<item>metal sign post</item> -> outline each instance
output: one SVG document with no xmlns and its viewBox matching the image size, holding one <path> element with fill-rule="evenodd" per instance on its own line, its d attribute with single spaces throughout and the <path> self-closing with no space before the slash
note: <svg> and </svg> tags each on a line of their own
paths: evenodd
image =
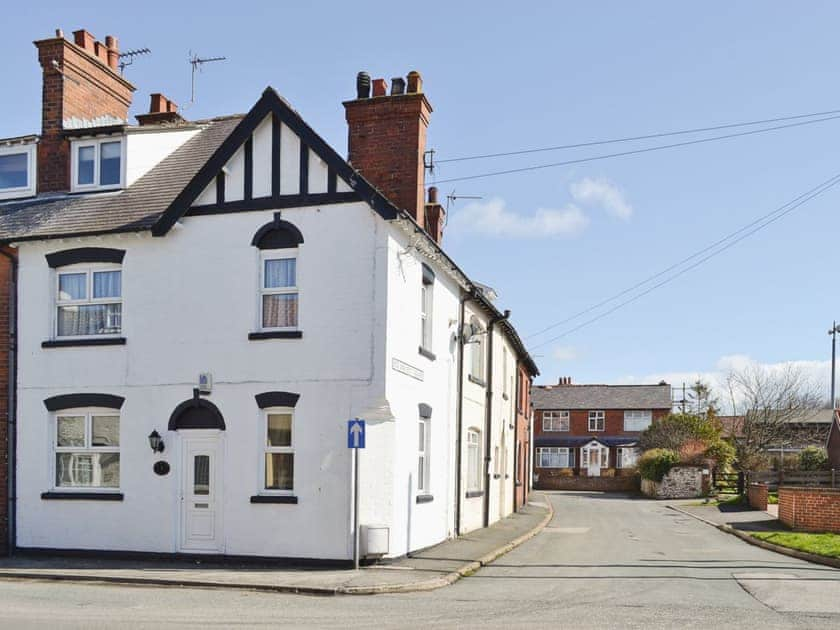
<svg viewBox="0 0 840 630">
<path fill-rule="evenodd" d="M 347 429 L 347 436 L 348 448 L 353 449 L 353 501 L 354 547 L 353 560 L 355 569 L 359 570 L 360 550 L 359 498 L 359 449 L 364 449 L 366 433 L 365 421 L 358 418 L 348 420 Z"/>
</svg>

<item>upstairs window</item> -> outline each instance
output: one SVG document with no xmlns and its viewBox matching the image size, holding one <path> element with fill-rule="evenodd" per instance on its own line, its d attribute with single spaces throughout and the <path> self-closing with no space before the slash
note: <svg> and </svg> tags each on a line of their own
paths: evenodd
<svg viewBox="0 0 840 630">
<path fill-rule="evenodd" d="M 628 410 L 624 412 L 624 431 L 643 431 L 651 424 L 652 418 L 652 414 L 651 410 Z"/>
<path fill-rule="evenodd" d="M 590 432 L 599 431 L 605 431 L 605 411 L 590 411 L 588 415 L 588 429 Z"/>
<path fill-rule="evenodd" d="M 72 154 L 72 161 L 73 191 L 79 191 L 98 189 L 117 188 L 122 184 L 123 161 L 123 144 L 121 140 L 105 139 L 107 140 L 86 140 L 73 143 Z"/>
<path fill-rule="evenodd" d="M 119 335 L 122 330 L 122 300 L 121 271 L 120 267 L 96 266 L 67 268 L 57 273 L 56 320 L 55 337 L 82 337 L 100 335 Z"/>
<path fill-rule="evenodd" d="M 261 327 L 265 330 L 293 330 L 298 328 L 298 298 L 296 254 L 286 249 L 282 254 L 263 251 L 261 293 L 261 306 L 262 312 Z"/>
<path fill-rule="evenodd" d="M 421 349 L 431 353 L 433 340 L 432 336 L 433 326 L 434 286 L 435 275 L 427 265 L 423 265 L 421 289 L 421 310 L 420 314 L 421 326 Z"/>
<path fill-rule="evenodd" d="M 543 432 L 548 432 L 559 431 L 568 432 L 570 429 L 570 415 L 569 411 L 544 411 L 543 414 L 542 426 Z"/>
<path fill-rule="evenodd" d="M 471 341 L 471 353 L 470 376 L 474 379 L 483 383 L 485 378 L 485 342 L 486 332 L 482 330 L 481 326 L 477 318 L 473 317 L 470 322 L 473 333 L 473 337 Z"/>
<path fill-rule="evenodd" d="M 29 146 L 0 147 L 0 199 L 29 196 L 35 194 L 35 145 Z"/>
</svg>

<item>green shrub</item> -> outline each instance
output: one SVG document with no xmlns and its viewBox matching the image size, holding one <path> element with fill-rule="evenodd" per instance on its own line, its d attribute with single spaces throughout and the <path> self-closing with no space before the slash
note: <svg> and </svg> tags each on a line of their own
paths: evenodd
<svg viewBox="0 0 840 630">
<path fill-rule="evenodd" d="M 709 445 L 704 454 L 706 458 L 715 460 L 719 469 L 727 469 L 735 459 L 736 453 L 735 447 L 730 443 L 722 439 L 718 439 Z"/>
<path fill-rule="evenodd" d="M 817 446 L 808 446 L 799 453 L 798 459 L 799 469 L 803 471 L 813 471 L 825 469 L 828 465 L 828 457 L 825 449 Z"/>
<path fill-rule="evenodd" d="M 640 458 L 638 466 L 642 478 L 657 481 L 661 481 L 663 477 L 667 474 L 672 467 L 680 463 L 680 456 L 676 451 L 668 449 L 656 448 L 644 452 Z"/>
</svg>

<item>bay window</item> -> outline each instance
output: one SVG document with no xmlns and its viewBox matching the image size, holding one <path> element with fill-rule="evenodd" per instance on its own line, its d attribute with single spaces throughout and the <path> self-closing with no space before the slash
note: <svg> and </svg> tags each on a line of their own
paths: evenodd
<svg viewBox="0 0 840 630">
<path fill-rule="evenodd" d="M 56 318 L 55 333 L 57 337 L 82 337 L 100 335 L 119 335 L 122 330 L 122 301 L 121 268 L 111 266 L 95 266 L 86 268 L 72 267 L 57 273 Z"/>
<path fill-rule="evenodd" d="M 639 450 L 637 447 L 622 447 L 617 449 L 617 457 L 616 468 L 629 469 L 636 468 L 638 464 Z"/>
<path fill-rule="evenodd" d="M 113 410 L 65 410 L 55 416 L 55 432 L 53 444 L 55 469 L 54 473 L 55 487 L 62 489 L 72 488 L 91 489 L 118 489 L 120 484 L 120 418 L 118 413 Z"/>
<path fill-rule="evenodd" d="M 537 467 L 544 468 L 574 468 L 574 450 L 566 447 L 543 447 L 537 449 Z"/>
</svg>

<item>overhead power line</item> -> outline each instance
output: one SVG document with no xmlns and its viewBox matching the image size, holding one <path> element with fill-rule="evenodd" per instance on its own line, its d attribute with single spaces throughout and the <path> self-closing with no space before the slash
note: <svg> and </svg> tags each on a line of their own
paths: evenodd
<svg viewBox="0 0 840 630">
<path fill-rule="evenodd" d="M 530 347 L 531 351 L 559 340 L 597 321 L 638 300 L 701 265 L 708 260 L 729 249 L 738 243 L 792 212 L 809 201 L 819 196 L 840 183 L 840 172 L 824 182 L 800 195 L 779 208 L 756 220 L 710 246 L 696 253 L 680 262 L 634 286 L 573 316 L 544 329 L 539 334 L 568 322 L 609 303 L 622 296 L 679 267 L 686 262 L 695 258 L 705 252 L 712 251 L 695 262 L 631 297 L 620 302 L 611 308 L 551 338 Z M 718 244 L 724 244 L 720 247 L 714 249 Z"/>
<path fill-rule="evenodd" d="M 505 152 L 491 153 L 436 160 L 437 164 L 503 157 L 570 149 L 619 143 L 698 133 L 763 124 L 840 114 L 840 109 L 832 110 L 765 119 L 680 130 L 602 140 L 590 141 L 570 144 L 519 150 Z"/>
<path fill-rule="evenodd" d="M 435 184 L 471 180 L 509 174 L 519 173 L 577 164 L 612 158 L 620 157 L 657 151 L 746 136 L 784 129 L 819 123 L 839 119 L 840 115 L 836 115 L 821 118 L 782 125 L 703 138 L 662 145 L 658 145 L 608 154 L 580 158 L 551 163 L 484 173 L 452 178 L 437 180 Z"/>
</svg>

